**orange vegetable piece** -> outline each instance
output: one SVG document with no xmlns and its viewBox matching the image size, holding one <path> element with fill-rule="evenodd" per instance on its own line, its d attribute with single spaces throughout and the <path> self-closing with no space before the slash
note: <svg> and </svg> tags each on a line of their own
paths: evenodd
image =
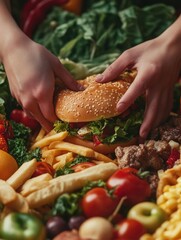
<svg viewBox="0 0 181 240">
<path fill-rule="evenodd" d="M 8 153 L 2 150 L 0 150 L 0 179 L 5 180 L 6 180 L 18 169 L 18 165 L 16 161 L 13 156 L 12 156 Z"/>
</svg>

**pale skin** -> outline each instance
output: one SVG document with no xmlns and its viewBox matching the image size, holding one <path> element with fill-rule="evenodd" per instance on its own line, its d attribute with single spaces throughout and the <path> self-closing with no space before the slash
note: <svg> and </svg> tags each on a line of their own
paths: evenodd
<svg viewBox="0 0 181 240">
<path fill-rule="evenodd" d="M 69 88 L 76 91 L 81 89 L 80 87 L 71 75 L 65 69 L 56 56 L 50 53 L 47 49 L 28 38 L 20 29 L 11 15 L 9 1 L 5 0 L 0 0 L 0 20 L 1 24 L 0 31 L 0 60 L 3 64 L 7 75 L 11 93 L 13 97 L 15 97 L 25 111 L 39 122 L 46 131 L 50 131 L 52 129 L 53 123 L 57 118 L 55 114 L 53 100 L 53 96 L 55 87 L 55 83 L 60 84 L 63 82 Z"/>
<path fill-rule="evenodd" d="M 173 103 L 173 88 L 176 81 L 178 81 L 181 71 L 181 16 L 179 16 L 175 22 L 164 32 L 160 36 L 129 49 L 122 53 L 117 60 L 110 65 L 104 72 L 97 77 L 97 81 L 102 83 L 110 81 L 117 77 L 122 72 L 127 68 L 133 68 L 137 69 L 137 75 L 130 87 L 124 95 L 119 101 L 116 108 L 121 112 L 124 112 L 135 100 L 139 95 L 145 94 L 146 100 L 146 105 L 143 122 L 140 129 L 140 139 L 145 140 L 151 130 L 164 121 L 168 116 L 171 110 Z"/>
</svg>

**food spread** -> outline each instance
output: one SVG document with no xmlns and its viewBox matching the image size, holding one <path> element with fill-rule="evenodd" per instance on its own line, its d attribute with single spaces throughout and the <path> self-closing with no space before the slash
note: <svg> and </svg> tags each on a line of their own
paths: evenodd
<svg viewBox="0 0 181 240">
<path fill-rule="evenodd" d="M 181 119 L 180 96 L 181 86 L 176 83 L 174 95 L 174 106 L 170 115 L 164 123 L 153 130 L 145 143 L 133 143 L 128 146 L 118 145 L 113 153 L 104 153 L 90 147 L 84 146 L 76 142 L 72 141 L 73 129 L 77 128 L 76 132 L 83 138 L 86 134 L 90 135 L 87 127 L 82 123 L 78 125 L 72 123 L 62 129 L 62 123 L 56 122 L 53 129 L 47 133 L 35 120 L 30 118 L 12 98 L 9 91 L 3 66 L 0 66 L 0 73 L 1 82 L 0 97 L 0 156 L 0 238 L 7 240 L 15 239 L 22 240 L 30 239 L 35 240 L 118 240 L 122 239 L 137 240 L 177 240 L 181 239 L 180 183 L 181 179 Z M 133 32 L 131 27 L 124 32 L 125 43 L 121 43 L 115 40 L 119 32 L 113 36 L 113 42 L 110 37 L 115 26 L 109 26 L 104 35 L 98 33 L 98 45 L 89 45 L 91 39 L 95 35 L 90 31 L 90 22 L 97 18 L 104 28 L 106 23 L 102 14 L 106 13 L 109 19 L 109 9 L 102 4 L 94 5 L 93 14 L 86 13 L 80 17 L 71 15 L 58 7 L 63 4 L 65 9 L 72 6 L 66 6 L 66 1 L 45 1 L 44 5 L 39 3 L 38 7 L 26 21 L 30 24 L 27 33 L 44 45 L 57 55 L 60 53 L 60 59 L 77 79 L 103 71 L 107 65 L 118 56 L 117 47 L 130 47 L 127 33 Z M 75 38 L 73 45 L 68 35 L 62 35 L 63 48 L 60 47 L 57 37 L 61 28 L 56 17 L 61 10 L 61 23 L 67 18 L 72 21 L 73 26 L 77 26 L 77 18 L 80 25 L 85 24 L 84 33 Z M 165 7 L 165 11 L 159 12 L 159 6 L 154 5 L 147 9 L 147 13 L 140 11 L 145 18 L 145 27 L 148 13 L 154 13 L 158 10 L 161 20 L 170 24 L 174 18 L 172 14 L 169 20 L 167 16 L 173 12 L 172 7 Z M 126 26 L 130 19 L 126 12 L 134 12 L 135 16 L 140 12 L 134 7 L 123 10 L 120 14 Z M 43 9 L 43 14 L 40 19 L 45 21 L 35 30 L 35 19 L 31 16 Z M 100 145 L 103 138 L 96 134 L 98 127 L 94 125 L 88 125 L 95 129 L 92 137 L 94 145 Z M 40 39 L 45 26 L 50 27 L 49 35 L 54 44 L 47 42 L 47 37 Z M 133 45 L 146 39 L 140 39 L 139 33 L 135 31 Z M 57 7 L 52 10 L 45 20 L 45 11 L 54 3 Z M 105 48 L 104 43 L 110 42 L 106 45 L 114 51 L 103 55 Z M 110 8 L 115 19 L 117 18 L 114 3 Z M 99 122 L 99 128 L 107 124 L 110 128 L 111 123 Z M 75 13 L 80 14 L 81 9 L 77 4 Z M 119 128 L 119 133 L 124 134 L 123 129 Z M 65 28 L 69 30 L 69 26 L 64 23 Z M 105 136 L 110 139 L 110 132 Z M 113 133 L 114 139 L 118 132 Z M 95 11 L 100 8 L 104 11 Z"/>
</svg>

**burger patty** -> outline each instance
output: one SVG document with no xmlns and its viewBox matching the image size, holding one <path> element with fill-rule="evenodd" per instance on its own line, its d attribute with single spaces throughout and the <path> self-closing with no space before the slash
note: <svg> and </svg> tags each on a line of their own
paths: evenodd
<svg viewBox="0 0 181 240">
<path fill-rule="evenodd" d="M 131 167 L 138 169 L 147 170 L 157 171 L 161 169 L 165 169 L 165 163 L 169 156 L 171 152 L 171 147 L 167 141 L 158 141 L 150 140 L 143 144 L 136 145 L 125 147 L 120 147 L 120 146 L 115 149 L 115 153 L 118 160 L 118 165 L 120 168 Z"/>
<path fill-rule="evenodd" d="M 160 139 L 168 142 L 172 140 L 181 144 L 181 116 L 170 116 L 169 120 L 167 122 L 160 126 L 154 129 L 151 133 L 150 138 L 156 140 Z"/>
</svg>

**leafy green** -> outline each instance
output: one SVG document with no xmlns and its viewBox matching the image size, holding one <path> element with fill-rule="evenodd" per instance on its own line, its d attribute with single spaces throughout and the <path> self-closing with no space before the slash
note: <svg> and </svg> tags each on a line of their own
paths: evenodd
<svg viewBox="0 0 181 240">
<path fill-rule="evenodd" d="M 141 8 L 133 4 L 133 1 L 121 1 L 114 0 L 112 1 L 104 0 L 98 1 L 89 1 L 80 17 L 56 7 L 52 9 L 43 22 L 38 28 L 33 37 L 35 41 L 40 43 L 48 48 L 49 50 L 62 59 L 68 59 L 77 63 L 83 64 L 88 69 L 87 76 L 101 72 L 125 50 L 142 42 L 160 35 L 175 19 L 175 11 L 173 7 L 160 3 L 146 6 Z M 81 75 L 82 69 L 79 69 Z"/>
<path fill-rule="evenodd" d="M 74 172 L 75 171 L 71 168 L 77 164 L 85 162 L 89 162 L 90 160 L 89 158 L 79 155 L 77 155 L 74 159 L 73 161 L 69 162 L 66 163 L 64 167 L 57 170 L 55 174 L 55 177 L 62 175 L 64 175 L 69 174 Z"/>
<path fill-rule="evenodd" d="M 31 134 L 31 130 L 23 125 L 24 124 L 17 123 L 13 121 L 11 121 L 11 123 L 13 130 L 14 135 L 13 139 L 8 139 L 8 142 L 9 152 L 16 160 L 18 164 L 18 166 L 20 166 L 25 162 L 30 160 L 34 158 L 36 158 L 37 161 L 39 161 L 41 157 L 41 152 L 39 148 L 29 151 L 28 149 L 28 145 Z"/>
<path fill-rule="evenodd" d="M 61 195 L 57 200 L 55 204 L 52 209 L 52 215 L 59 215 L 65 219 L 71 216 L 74 216 L 79 214 L 80 212 L 79 203 L 79 199 L 80 199 L 79 195 L 75 193 L 71 193 L 71 194 L 66 193 L 62 195 Z"/>
<path fill-rule="evenodd" d="M 75 79 L 83 79 L 88 75 L 88 71 L 87 67 L 83 64 L 79 63 L 76 63 L 68 59 L 60 59 L 62 64 L 63 64 L 66 69 L 73 75 Z"/>
<path fill-rule="evenodd" d="M 95 187 L 105 187 L 105 182 L 101 180 L 97 181 L 88 182 L 80 191 L 73 193 L 68 194 L 68 193 L 63 194 L 58 197 L 53 206 L 51 212 L 52 215 L 59 215 L 66 219 L 71 218 L 69 217 L 74 216 L 80 214 L 81 212 L 80 203 L 79 205 L 80 200 L 85 194 L 88 191 Z"/>
<path fill-rule="evenodd" d="M 20 138 L 25 141 L 27 142 L 29 139 L 31 132 L 30 128 L 29 128 L 24 125 L 20 123 L 16 123 L 15 121 L 11 121 L 12 129 L 13 127 L 14 138 Z"/>
<path fill-rule="evenodd" d="M 137 100 L 138 108 L 134 110 L 130 110 L 130 112 L 128 116 L 124 117 L 118 116 L 107 119 L 101 119 L 96 121 L 88 122 L 86 126 L 83 126 L 87 128 L 87 133 L 86 133 L 82 136 L 80 136 L 84 139 L 92 141 L 94 136 L 96 135 L 102 143 L 110 144 L 131 139 L 133 137 L 138 135 L 141 124 L 143 119 L 143 115 L 144 107 L 143 99 L 141 100 Z M 74 136 L 78 135 L 78 128 L 71 128 L 69 123 L 58 120 L 59 121 L 55 121 L 54 128 L 55 132 L 68 131 L 70 135 L 74 135 Z"/>
<path fill-rule="evenodd" d="M 76 135 L 78 130 L 79 129 L 71 128 L 69 123 L 67 122 L 65 122 L 61 120 L 58 120 L 54 122 L 54 130 L 57 132 L 68 131 L 70 135 Z"/>
</svg>

